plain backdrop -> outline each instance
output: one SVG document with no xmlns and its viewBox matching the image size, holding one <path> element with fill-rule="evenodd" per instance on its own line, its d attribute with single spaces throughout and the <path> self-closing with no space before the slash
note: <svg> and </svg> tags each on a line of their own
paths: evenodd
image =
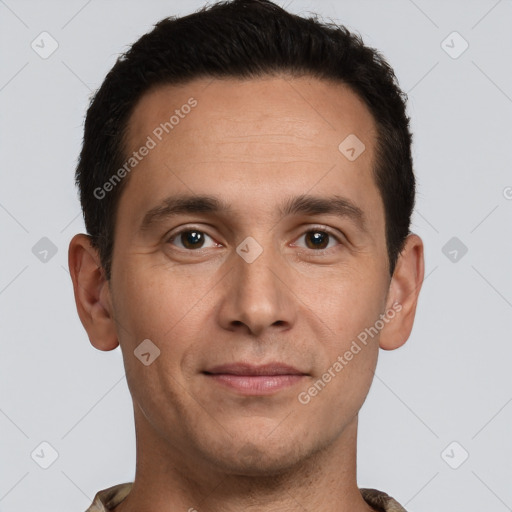
<svg viewBox="0 0 512 512">
<path fill-rule="evenodd" d="M 450 1 L 414 0 L 290 0 L 277 2 L 294 13 L 316 12 L 360 33 L 366 43 L 379 49 L 393 66 L 402 88 L 408 93 L 418 194 L 412 229 L 425 240 L 426 274 L 410 341 L 396 351 L 380 353 L 376 377 L 360 415 L 358 485 L 387 491 L 411 512 L 512 511 L 512 342 L 512 70 L 512 2 L 508 0 Z M 81 143 L 84 115 L 92 92 L 97 89 L 119 54 L 163 17 L 190 13 L 203 5 L 203 1 L 106 1 L 94 0 L 46 1 L 0 0 L 0 224 L 1 228 L 0 301 L 0 512 L 84 511 L 99 489 L 134 479 L 135 445 L 132 408 L 119 349 L 104 353 L 92 348 L 77 316 L 67 264 L 67 246 L 73 234 L 85 231 L 74 182 L 74 171 Z"/>
</svg>

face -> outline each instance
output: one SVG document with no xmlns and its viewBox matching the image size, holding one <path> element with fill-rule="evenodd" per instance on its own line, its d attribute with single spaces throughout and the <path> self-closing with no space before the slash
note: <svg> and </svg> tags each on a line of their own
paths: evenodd
<svg viewBox="0 0 512 512">
<path fill-rule="evenodd" d="M 386 311 L 389 286 L 383 203 L 372 175 L 376 134 L 375 120 L 360 99 L 345 86 L 308 78 L 294 79 L 271 77 L 257 80 L 198 80 L 182 86 L 163 86 L 144 95 L 129 120 L 128 147 L 139 154 L 118 205 L 109 297 L 133 399 L 145 420 L 145 432 L 156 432 L 168 450 L 195 455 L 196 460 L 232 471 L 254 474 L 286 468 L 335 442 L 356 417 L 370 387 L 377 358 L 379 333 L 361 343 L 361 332 L 374 326 Z M 147 366 L 133 354 L 143 340 L 151 340 L 146 358 L 152 360 L 155 345 L 161 353 Z M 354 134 L 364 145 L 363 153 L 355 143 Z"/>
</svg>

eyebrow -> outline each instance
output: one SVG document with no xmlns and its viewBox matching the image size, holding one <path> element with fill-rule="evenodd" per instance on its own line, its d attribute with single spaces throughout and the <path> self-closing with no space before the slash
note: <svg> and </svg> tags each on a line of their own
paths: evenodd
<svg viewBox="0 0 512 512">
<path fill-rule="evenodd" d="M 303 194 L 298 196 L 287 198 L 279 208 L 278 212 L 281 218 L 292 215 L 312 215 L 331 214 L 353 221 L 360 230 L 367 233 L 366 218 L 362 209 L 348 199 L 337 195 L 326 197 L 321 197 Z M 233 208 L 226 202 L 214 196 L 204 195 L 177 195 L 166 198 L 158 205 L 146 212 L 140 226 L 140 230 L 144 231 L 161 221 L 182 214 L 194 214 L 198 213 L 207 214 L 235 214 Z"/>
</svg>

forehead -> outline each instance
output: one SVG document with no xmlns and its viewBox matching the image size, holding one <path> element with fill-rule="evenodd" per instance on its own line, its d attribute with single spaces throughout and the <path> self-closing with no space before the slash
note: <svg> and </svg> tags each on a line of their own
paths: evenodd
<svg viewBox="0 0 512 512">
<path fill-rule="evenodd" d="M 160 124 L 171 121 L 172 128 L 160 135 L 173 134 L 166 140 L 169 145 L 180 135 L 187 135 L 192 131 L 206 141 L 214 141 L 217 135 L 232 136 L 239 139 L 244 136 L 289 136 L 302 137 L 304 148 L 312 147 L 321 136 L 325 145 L 337 148 L 341 138 L 349 130 L 371 144 L 376 133 L 374 119 L 364 102 L 345 84 L 316 79 L 312 77 L 290 78 L 283 76 L 266 76 L 247 80 L 231 78 L 222 80 L 206 78 L 179 85 L 160 85 L 145 93 L 136 105 L 128 123 L 127 146 L 135 146 L 147 136 L 157 130 Z M 186 105 L 192 101 L 197 104 L 192 110 Z"/>
<path fill-rule="evenodd" d="M 186 84 L 160 86 L 148 92 L 139 100 L 129 120 L 126 141 L 129 155 L 151 141 L 152 148 L 131 173 L 124 195 L 130 195 L 130 206 L 147 210 L 172 192 L 221 194 L 229 203 L 239 201 L 238 207 L 249 206 L 248 197 L 259 201 L 259 206 L 277 204 L 284 193 L 288 196 L 314 192 L 318 195 L 334 193 L 349 197 L 364 209 L 381 200 L 373 178 L 374 147 L 376 130 L 374 119 L 363 101 L 346 85 L 305 77 L 293 79 L 275 76 L 248 80 L 230 79 L 198 79 Z M 376 219 L 383 211 L 372 205 Z M 355 159 L 346 157 L 360 152 L 363 147 L 363 152 Z"/>
</svg>

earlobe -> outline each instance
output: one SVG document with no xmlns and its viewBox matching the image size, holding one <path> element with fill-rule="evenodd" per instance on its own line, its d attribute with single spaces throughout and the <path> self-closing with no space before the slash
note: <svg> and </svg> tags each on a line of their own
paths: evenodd
<svg viewBox="0 0 512 512">
<path fill-rule="evenodd" d="M 386 312 L 394 312 L 393 316 L 389 315 L 389 320 L 380 333 L 380 348 L 387 350 L 393 350 L 403 345 L 409 337 L 413 326 L 418 299 L 424 277 L 424 265 L 423 242 L 417 234 L 410 234 L 407 238 L 404 248 L 399 257 L 390 284 L 386 306 Z"/>
<path fill-rule="evenodd" d="M 110 298 L 110 288 L 101 264 L 98 252 L 91 244 L 89 236 L 82 234 L 76 234 L 70 242 L 68 254 L 68 264 L 73 284 L 75 300 L 79 317 L 88 335 L 91 344 L 97 349 L 107 351 L 115 349 L 119 344 L 112 311 L 112 306 Z"/>
</svg>

